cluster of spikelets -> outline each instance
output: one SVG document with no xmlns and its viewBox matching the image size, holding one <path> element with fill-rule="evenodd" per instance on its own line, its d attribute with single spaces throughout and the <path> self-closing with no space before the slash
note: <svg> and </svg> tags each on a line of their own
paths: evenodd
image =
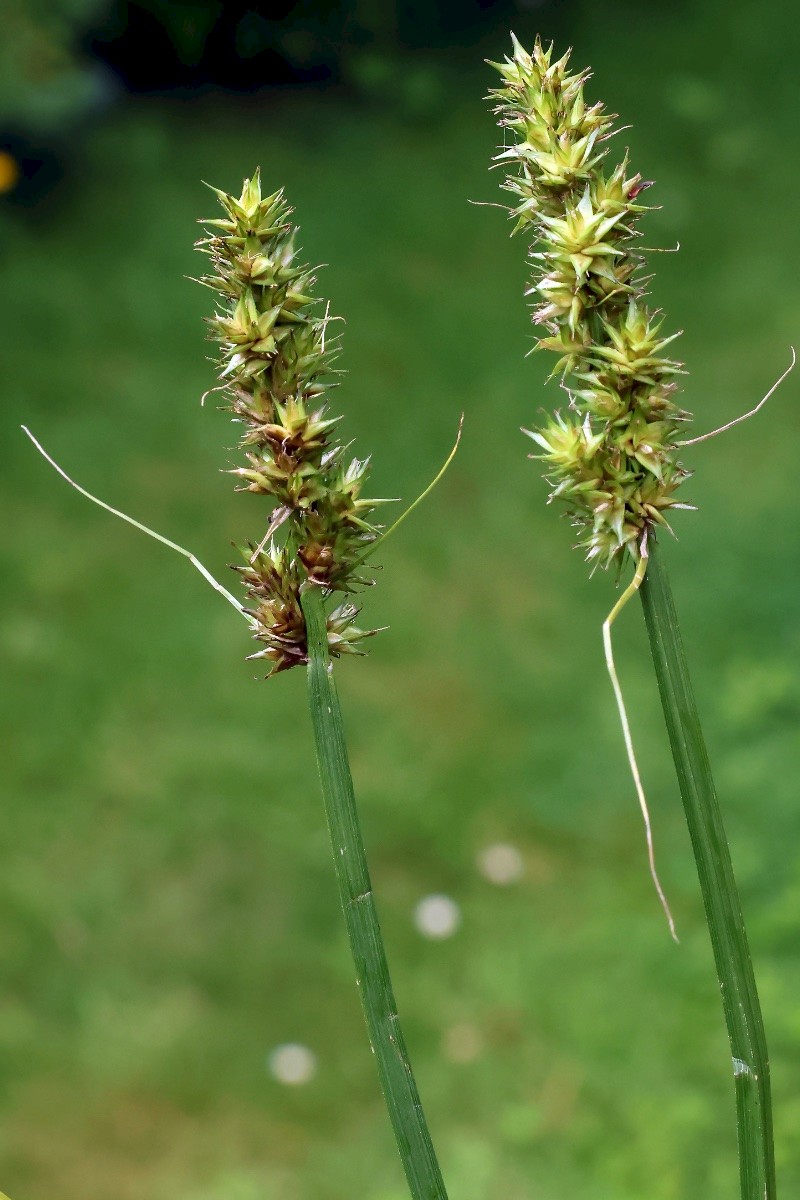
<svg viewBox="0 0 800 1200">
<path fill-rule="evenodd" d="M 689 507 L 674 498 L 688 472 L 676 461 L 676 433 L 690 416 L 671 402 L 681 365 L 663 354 L 673 337 L 662 337 L 660 317 L 646 306 L 641 259 L 634 249 L 637 222 L 646 208 L 636 200 L 647 185 L 639 175 L 628 175 L 627 157 L 608 174 L 604 166 L 615 118 L 600 105 L 586 106 L 583 90 L 590 73 L 568 74 L 569 53 L 556 62 L 538 39 L 531 55 L 514 39 L 513 56 L 496 65 L 504 85 L 491 93 L 507 145 L 495 160 L 516 168 L 504 185 L 517 198 L 511 214 L 531 238 L 533 320 L 549 332 L 537 344 L 560 355 L 555 369 L 569 398 L 566 414 L 556 413 L 541 430 L 525 431 L 541 448 L 554 498 L 564 501 L 590 562 L 607 567 L 627 553 L 638 558 L 650 527 L 667 524 L 668 510 Z"/>
<path fill-rule="evenodd" d="M 292 213 L 281 191 L 262 198 L 258 171 L 236 198 L 214 188 L 226 216 L 201 222 L 211 234 L 197 244 L 210 258 L 214 273 L 200 280 L 220 296 L 218 312 L 210 320 L 211 336 L 220 348 L 220 387 L 243 430 L 241 442 L 247 464 L 232 471 L 245 490 L 269 497 L 273 503 L 262 542 L 244 549 L 245 565 L 240 568 L 251 606 L 246 610 L 263 648 L 250 657 L 269 661 L 271 674 L 307 661 L 306 629 L 299 597 L 304 586 L 321 586 L 328 593 L 349 594 L 366 581 L 357 575 L 358 564 L 379 533 L 370 520 L 377 502 L 360 496 L 368 473 L 368 461 L 345 460 L 345 447 L 331 439 L 338 417 L 330 417 L 323 398 L 332 381 L 335 349 L 327 335 L 329 317 L 313 294 L 315 273 L 297 261 Z M 345 600 L 328 617 L 328 642 L 332 655 L 356 652 L 367 633 L 354 626 L 358 609 Z"/>
</svg>

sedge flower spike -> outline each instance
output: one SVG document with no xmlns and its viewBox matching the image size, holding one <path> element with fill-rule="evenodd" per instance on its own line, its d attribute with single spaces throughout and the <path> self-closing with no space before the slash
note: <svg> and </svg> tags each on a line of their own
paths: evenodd
<svg viewBox="0 0 800 1200">
<path fill-rule="evenodd" d="M 688 473 L 678 459 L 679 450 L 702 442 L 756 415 L 794 367 L 797 355 L 755 408 L 704 435 L 680 436 L 690 416 L 673 402 L 681 366 L 667 350 L 678 334 L 665 334 L 660 314 L 647 307 L 642 257 L 635 249 L 646 181 L 629 172 L 627 153 L 610 170 L 606 162 L 615 119 L 601 104 L 587 105 L 583 92 L 590 72 L 568 73 L 569 53 L 555 61 L 538 38 L 530 54 L 513 38 L 513 54 L 498 66 L 503 85 L 491 93 L 506 143 L 495 161 L 512 168 L 504 186 L 516 199 L 510 215 L 531 240 L 533 321 L 545 330 L 537 347 L 559 354 L 555 371 L 568 398 L 566 408 L 529 433 L 547 466 L 552 498 L 563 502 L 580 533 L 580 544 L 593 566 L 622 568 L 628 556 L 635 561 L 634 575 L 603 623 L 603 644 L 630 767 L 645 826 L 650 874 L 673 936 L 677 939 L 674 921 L 656 869 L 651 821 L 612 650 L 611 627 L 636 593 L 641 600 L 678 782 L 691 840 L 718 979 L 733 1066 L 741 1200 L 777 1200 L 769 1057 L 759 999 L 735 876 L 658 535 L 673 508 L 693 508 L 676 497 Z"/>
<path fill-rule="evenodd" d="M 561 500 L 580 535 L 579 543 L 592 565 L 619 565 L 627 552 L 635 560 L 646 552 L 648 531 L 668 524 L 669 509 L 693 507 L 678 501 L 675 493 L 689 474 L 676 459 L 677 434 L 690 417 L 672 401 L 681 365 L 664 354 L 678 334 L 664 336 L 661 317 L 646 305 L 641 255 L 636 253 L 637 223 L 647 208 L 637 201 L 649 184 L 628 171 L 627 155 L 609 172 L 606 162 L 614 119 L 600 103 L 588 107 L 583 90 L 591 72 L 568 73 L 569 52 L 556 62 L 538 38 L 530 55 L 514 38 L 513 55 L 497 66 L 503 85 L 490 93 L 507 142 L 495 161 L 513 169 L 503 187 L 514 195 L 515 231 L 525 231 L 531 239 L 532 280 L 527 293 L 533 300 L 533 322 L 545 330 L 537 347 L 558 353 L 556 369 L 568 397 L 567 412 L 553 415 L 542 428 L 524 431 L 537 445 L 551 485 L 551 499 Z"/>
<path fill-rule="evenodd" d="M 330 317 L 314 294 L 315 271 L 297 261 L 292 212 L 281 191 L 262 197 L 259 171 L 244 182 L 239 198 L 213 188 L 226 215 L 201 222 L 210 234 L 197 244 L 209 257 L 214 271 L 200 280 L 220 297 L 218 310 L 210 320 L 211 338 L 219 347 L 220 383 L 215 390 L 224 394 L 236 421 L 243 426 L 241 444 L 247 464 L 233 470 L 242 490 L 268 496 L 274 504 L 261 542 L 244 550 L 245 565 L 239 567 L 250 602 L 247 612 L 256 638 L 264 647 L 250 657 L 268 661 L 271 674 L 308 662 L 306 627 L 300 593 L 311 584 L 342 598 L 327 618 L 328 648 L 332 656 L 361 652 L 361 641 L 376 631 L 363 631 L 354 624 L 359 610 L 345 598 L 369 581 L 356 572 L 380 534 L 371 517 L 380 501 L 362 497 L 370 461 L 345 460 L 345 447 L 332 438 L 339 417 L 330 416 L 324 400 L 332 381 L 336 345 L 329 335 Z"/>
<path fill-rule="evenodd" d="M 212 391 L 223 393 L 242 431 L 240 442 L 246 464 L 232 469 L 242 489 L 271 498 L 262 540 L 244 550 L 243 578 L 250 606 L 246 608 L 186 549 L 90 493 L 70 478 L 26 428 L 29 438 L 54 469 L 83 496 L 189 560 L 209 584 L 244 617 L 262 648 L 250 657 L 268 661 L 269 675 L 307 663 L 310 711 L 337 882 L 366 1023 L 382 1089 L 413 1200 L 448 1200 L 399 1021 L 360 825 L 331 658 L 360 652 L 360 644 L 369 634 L 353 624 L 358 613 L 348 596 L 371 580 L 359 573 L 369 557 L 412 513 L 443 477 L 459 448 L 461 425 L 453 448 L 436 476 L 387 531 L 371 522 L 379 501 L 362 497 L 369 462 L 346 458 L 346 448 L 331 436 L 339 418 L 329 414 L 324 397 L 332 382 L 335 348 L 328 336 L 329 312 L 314 295 L 314 272 L 297 261 L 291 211 L 281 191 L 263 198 L 257 171 L 236 197 L 215 189 L 225 216 L 203 222 L 209 233 L 197 246 L 210 257 L 213 272 L 200 280 L 220 297 L 217 311 L 210 319 L 211 337 L 219 346 L 220 383 Z M 331 595 L 340 600 L 330 613 L 325 610 Z"/>
<path fill-rule="evenodd" d="M 660 526 L 670 529 L 667 514 L 672 508 L 691 508 L 675 496 L 688 473 L 677 459 L 678 432 L 691 417 L 672 401 L 681 364 L 664 353 L 678 335 L 664 336 L 661 317 L 647 306 L 642 256 L 635 251 L 638 221 L 647 209 L 638 199 L 649 184 L 629 172 L 627 156 L 609 171 L 606 161 L 615 118 L 601 103 L 587 106 L 583 90 L 591 72 L 568 73 L 570 51 L 557 61 L 538 39 L 529 54 L 513 36 L 513 55 L 496 66 L 503 85 L 490 93 L 506 143 L 494 161 L 513 168 L 503 187 L 514 195 L 515 232 L 523 229 L 531 239 L 532 280 L 526 294 L 533 299 L 533 322 L 545 331 L 536 348 L 558 353 L 555 371 L 568 398 L 567 411 L 554 413 L 541 428 L 523 431 L 536 443 L 551 488 L 550 499 L 562 502 L 592 567 L 622 566 L 627 555 L 636 562 L 635 578 L 608 615 L 603 627 L 604 652 L 645 829 L 650 873 L 673 937 L 677 940 L 674 921 L 656 869 L 651 821 L 614 660 L 610 626 L 645 579 L 650 534 Z"/>
</svg>

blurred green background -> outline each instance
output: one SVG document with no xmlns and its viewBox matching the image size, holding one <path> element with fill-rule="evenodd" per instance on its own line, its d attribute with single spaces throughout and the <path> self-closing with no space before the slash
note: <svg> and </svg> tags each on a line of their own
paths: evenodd
<svg viewBox="0 0 800 1200">
<path fill-rule="evenodd" d="M 800 328 L 798 13 L 781 0 L 725 6 L 707 0 L 647 6 L 623 0 L 497 5 L 285 4 L 276 14 L 215 4 L 11 3 L 0 104 L 0 267 L 3 340 L 1 620 L 3 810 L 0 886 L 0 1187 L 16 1200 L 397 1200 L 406 1194 L 365 1038 L 329 860 L 301 671 L 257 683 L 242 626 L 187 564 L 85 502 L 57 478 L 18 431 L 24 420 L 82 484 L 188 546 L 224 579 L 233 541 L 261 536 L 264 515 L 225 476 L 237 437 L 227 415 L 198 400 L 214 379 L 201 324 L 211 298 L 185 278 L 198 272 L 195 218 L 214 212 L 202 178 L 232 191 L 259 162 L 268 187 L 286 186 L 333 312 L 344 316 L 344 383 L 333 398 L 359 453 L 374 453 L 374 494 L 413 497 L 437 470 L 465 411 L 463 448 L 439 490 L 387 548 L 364 618 L 391 629 L 338 671 L 369 851 L 399 1002 L 451 1200 L 727 1200 L 737 1194 L 731 1071 L 707 935 L 639 611 L 632 607 L 618 627 L 618 659 L 653 812 L 660 869 L 683 939 L 672 945 L 647 874 L 642 831 L 601 651 L 600 624 L 615 595 L 610 577 L 589 578 L 517 429 L 559 396 L 530 347 L 523 242 L 509 240 L 503 213 L 467 203 L 498 200 L 499 175 L 486 172 L 497 134 L 482 98 L 511 26 L 526 43 L 539 31 L 596 71 L 588 93 L 621 114 L 635 169 L 658 181 L 644 241 L 682 251 L 654 258 L 653 298 L 684 333 L 685 401 L 704 431 L 751 407 L 784 368 Z M 800 738 L 800 614 L 797 517 L 798 375 L 754 422 L 689 452 L 697 514 L 680 514 L 668 557 L 748 918 L 773 1062 L 779 1183 L 786 1198 L 800 1189 Z M 450 939 L 425 939 L 413 921 L 419 900 L 441 892 L 458 904 L 462 922 Z M 269 1069 L 271 1052 L 288 1042 L 309 1048 L 317 1071 L 302 1087 L 282 1084 Z M 522 875 L 498 887 L 479 865 L 498 842 L 518 851 Z"/>
</svg>

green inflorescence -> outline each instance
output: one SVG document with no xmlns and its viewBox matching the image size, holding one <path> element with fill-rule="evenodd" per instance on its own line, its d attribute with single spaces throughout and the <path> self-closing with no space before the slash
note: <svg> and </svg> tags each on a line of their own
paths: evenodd
<svg viewBox="0 0 800 1200">
<path fill-rule="evenodd" d="M 339 417 L 331 417 L 323 399 L 332 381 L 336 347 L 327 335 L 330 318 L 314 295 L 314 270 L 297 262 L 292 212 L 281 191 L 262 198 L 259 171 L 244 184 L 239 198 L 213 188 L 225 212 L 224 218 L 201 221 L 211 234 L 197 244 L 210 258 L 214 273 L 200 280 L 221 296 L 220 310 L 208 321 L 220 351 L 220 386 L 236 419 L 245 427 L 241 441 L 248 465 L 234 469 L 243 490 L 271 497 L 274 505 L 263 542 L 244 548 L 245 566 L 239 566 L 252 606 L 247 611 L 262 649 L 250 657 L 269 661 L 271 674 L 307 662 L 306 627 L 300 603 L 301 589 L 311 585 L 346 596 L 369 581 L 357 575 L 357 568 L 380 531 L 370 520 L 379 501 L 361 498 L 370 461 L 345 460 L 345 447 L 331 438 Z M 344 600 L 327 616 L 330 654 L 358 653 L 363 639 L 372 634 L 354 625 L 359 609 Z"/>
<path fill-rule="evenodd" d="M 651 526 L 666 526 L 669 509 L 693 507 L 676 501 L 676 491 L 689 474 L 676 459 L 676 434 L 690 416 L 671 401 L 682 366 L 663 354 L 677 335 L 663 336 L 660 315 L 646 307 L 641 255 L 634 250 L 638 221 L 647 208 L 636 201 L 648 184 L 638 175 L 629 176 L 627 156 L 607 174 L 605 163 L 614 119 L 599 103 L 588 107 L 583 94 L 589 71 L 568 75 L 569 52 L 556 62 L 538 39 L 530 54 L 513 38 L 513 55 L 497 66 L 504 86 L 489 93 L 498 103 L 495 110 L 509 142 L 494 160 L 517 168 L 503 186 L 517 198 L 511 214 L 532 239 L 533 280 L 527 294 L 534 297 L 533 321 L 548 331 L 537 344 L 560 355 L 555 369 L 569 398 L 566 413 L 555 413 L 541 429 L 526 432 L 540 447 L 554 498 L 564 502 L 589 561 L 604 567 L 621 562 L 626 552 L 638 559 Z"/>
</svg>

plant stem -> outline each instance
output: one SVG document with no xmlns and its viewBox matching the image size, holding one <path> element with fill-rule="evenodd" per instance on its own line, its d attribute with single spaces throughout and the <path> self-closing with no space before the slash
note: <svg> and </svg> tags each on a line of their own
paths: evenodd
<svg viewBox="0 0 800 1200">
<path fill-rule="evenodd" d="M 694 853 L 721 992 L 726 1025 L 733 1058 L 742 1200 L 775 1200 L 776 1192 L 769 1066 L 765 1035 L 755 980 L 731 859 L 690 680 L 669 581 L 655 538 L 651 542 L 648 568 L 640 592 L 661 699 Z"/>
<path fill-rule="evenodd" d="M 311 585 L 302 593 L 301 602 L 307 629 L 309 659 L 308 670 L 310 704 L 322 790 L 333 851 L 334 865 L 365 1018 L 382 1089 L 413 1200 L 447 1200 L 447 1195 L 425 1119 L 399 1021 L 362 838 L 348 758 L 342 719 L 328 647 L 326 619 L 321 588 Z"/>
</svg>

